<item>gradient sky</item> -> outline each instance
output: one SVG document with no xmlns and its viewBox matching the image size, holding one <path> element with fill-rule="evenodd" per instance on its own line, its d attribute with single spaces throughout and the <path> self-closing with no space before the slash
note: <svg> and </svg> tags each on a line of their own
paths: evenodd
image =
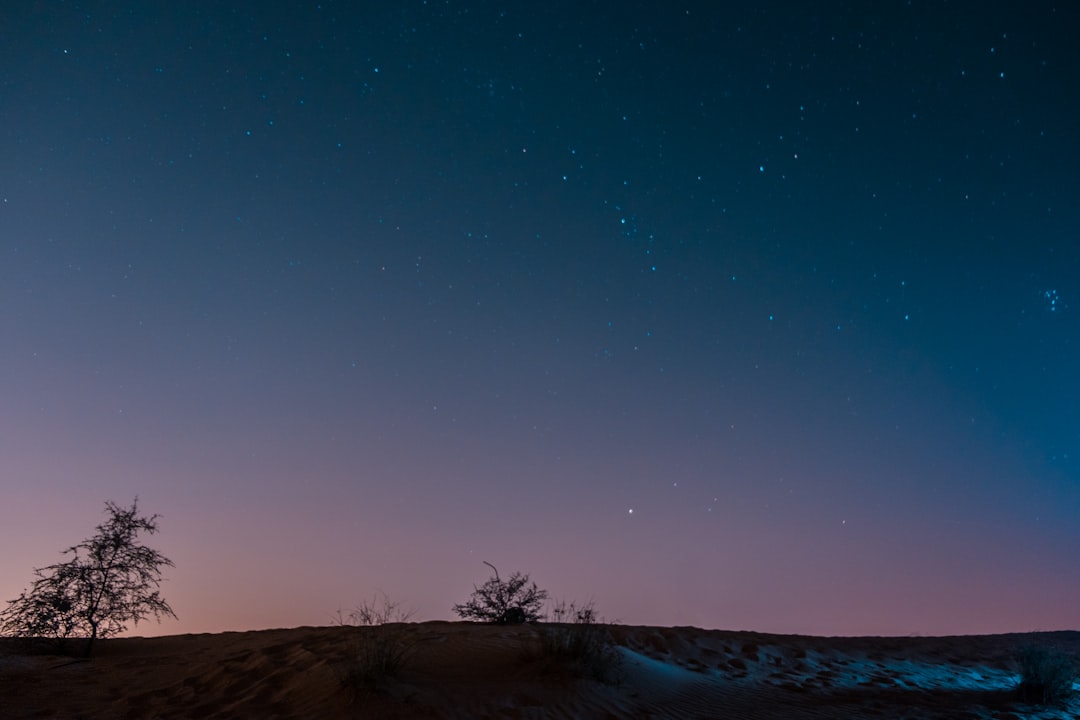
<svg viewBox="0 0 1080 720">
<path fill-rule="evenodd" d="M 619 622 L 820 634 L 944 634 L 1080 627 L 1080 258 L 1078 13 L 1069 3 L 845 2 L 405 2 L 278 3 L 39 2 L 4 8 L 0 31 L 0 598 L 10 599 L 100 521 L 106 498 L 163 515 L 152 544 L 176 561 L 164 589 L 180 620 L 136 628 L 151 635 L 319 624 L 381 589 L 428 619 L 447 619 L 494 562 L 504 574 L 522 569 L 559 598 L 595 600 L 602 614 Z"/>
</svg>

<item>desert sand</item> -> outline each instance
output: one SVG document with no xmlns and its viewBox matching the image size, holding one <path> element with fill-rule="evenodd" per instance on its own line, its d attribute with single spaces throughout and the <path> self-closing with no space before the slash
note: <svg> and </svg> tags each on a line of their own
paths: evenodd
<svg viewBox="0 0 1080 720">
<path fill-rule="evenodd" d="M 721 718 L 748 720 L 900 719 L 1043 720 L 1080 717 L 1080 700 L 1059 708 L 1038 708 L 1017 703 L 1013 691 L 1018 679 L 1013 658 L 1017 648 L 1038 643 L 1080 653 L 1080 632 L 922 638 L 829 638 L 681 628 L 610 626 L 618 658 L 618 681 L 600 682 L 536 655 L 539 626 L 504 627 L 452 622 L 425 622 L 374 628 L 326 627 L 108 640 L 99 642 L 93 660 L 82 660 L 28 649 L 9 640 L 0 641 L 0 718 L 124 719 L 193 718 Z M 360 647 L 389 631 L 413 651 L 398 677 L 386 679 L 376 690 L 351 691 L 342 685 L 342 676 Z"/>
</svg>

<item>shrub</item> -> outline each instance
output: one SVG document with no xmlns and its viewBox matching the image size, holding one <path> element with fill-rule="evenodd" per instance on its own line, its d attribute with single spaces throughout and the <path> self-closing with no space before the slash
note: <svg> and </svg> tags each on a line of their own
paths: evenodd
<svg viewBox="0 0 1080 720">
<path fill-rule="evenodd" d="M 1062 702 L 1072 695 L 1073 682 L 1077 677 L 1077 664 L 1075 656 L 1053 648 L 1043 647 L 1027 647 L 1020 650 L 1017 658 L 1020 670 L 1021 681 L 1018 687 L 1018 693 L 1022 701 L 1040 704 L 1056 704 Z"/>
<path fill-rule="evenodd" d="M 392 602 L 386 594 L 376 594 L 370 601 L 366 601 L 347 613 L 338 610 L 336 618 L 337 624 L 346 627 L 366 628 L 366 632 L 357 635 L 338 671 L 340 683 L 356 700 L 366 693 L 376 693 L 383 690 L 388 681 L 399 676 L 415 649 L 414 643 L 408 640 L 406 623 L 415 612 L 403 610 L 399 603 Z"/>
<path fill-rule="evenodd" d="M 402 604 L 392 601 L 386 593 L 376 592 L 370 600 L 364 602 L 347 612 L 339 610 L 336 614 L 336 624 L 343 626 L 367 627 L 378 626 L 394 623 L 407 623 L 416 612 L 412 610 L 404 610 Z"/>
<path fill-rule="evenodd" d="M 504 625 L 536 622 L 542 618 L 542 606 L 547 597 L 547 592 L 538 588 L 535 582 L 530 582 L 529 575 L 515 572 L 506 580 L 502 580 L 494 564 L 483 562 L 494 570 L 494 577 L 488 579 L 482 586 L 474 587 L 474 592 L 467 602 L 453 606 L 453 611 L 463 618 Z"/>
<path fill-rule="evenodd" d="M 560 671 L 610 684 L 618 684 L 621 679 L 622 658 L 605 624 L 599 621 L 594 604 L 590 602 L 580 605 L 559 601 L 553 607 L 551 618 L 554 624 L 542 627 L 539 638 L 539 658 L 554 664 Z"/>
</svg>

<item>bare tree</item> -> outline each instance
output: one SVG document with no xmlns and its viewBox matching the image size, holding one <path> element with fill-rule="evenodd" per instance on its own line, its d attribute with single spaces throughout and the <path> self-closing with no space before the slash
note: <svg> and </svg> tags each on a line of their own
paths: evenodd
<svg viewBox="0 0 1080 720">
<path fill-rule="evenodd" d="M 146 517 L 138 515 L 137 497 L 130 507 L 123 508 L 110 501 L 106 502 L 107 521 L 97 527 L 94 536 L 64 551 L 70 558 L 65 562 L 33 570 L 36 577 L 29 591 L 25 591 L 0 612 L 0 631 L 16 637 L 44 637 L 62 640 L 73 637 L 87 638 L 85 653 L 89 657 L 97 638 L 111 636 L 126 630 L 128 623 L 137 623 L 152 616 L 160 622 L 162 617 L 176 617 L 171 607 L 160 595 L 161 567 L 173 565 L 172 561 L 157 551 L 142 544 L 138 535 L 157 533 L 157 515 Z"/>
<path fill-rule="evenodd" d="M 495 624 L 519 624 L 527 622 L 535 622 L 541 619 L 543 604 L 547 597 L 547 592 L 538 588 L 535 582 L 530 582 L 529 575 L 514 571 L 506 581 L 500 578 L 497 568 L 489 562 L 484 561 L 496 574 L 479 587 L 474 586 L 474 592 L 466 603 L 458 604 L 453 607 L 454 612 L 464 619 L 472 619 Z"/>
</svg>

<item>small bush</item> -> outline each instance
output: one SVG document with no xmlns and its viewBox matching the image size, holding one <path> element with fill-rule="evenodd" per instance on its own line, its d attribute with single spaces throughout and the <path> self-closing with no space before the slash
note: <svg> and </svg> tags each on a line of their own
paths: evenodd
<svg viewBox="0 0 1080 720">
<path fill-rule="evenodd" d="M 538 588 L 535 582 L 530 582 L 529 575 L 515 572 L 506 580 L 501 579 L 495 566 L 485 561 L 495 574 L 479 587 L 474 586 L 474 592 L 467 602 L 453 606 L 453 611 L 463 618 L 497 624 L 512 625 L 541 620 L 543 604 L 547 597 L 547 592 Z"/>
<path fill-rule="evenodd" d="M 392 601 L 386 593 L 375 593 L 370 601 L 365 601 L 353 609 L 347 612 L 340 610 L 335 615 L 335 623 L 342 626 L 372 627 L 393 623 L 404 623 L 409 621 L 416 612 L 412 610 L 405 610 L 400 603 Z"/>
<path fill-rule="evenodd" d="M 1017 658 L 1020 670 L 1021 680 L 1017 691 L 1022 701 L 1032 703 L 1048 705 L 1061 703 L 1073 694 L 1072 684 L 1077 677 L 1077 662 L 1075 656 L 1056 649 L 1045 647 L 1027 647 L 1020 651 Z"/>
<path fill-rule="evenodd" d="M 578 677 L 587 677 L 606 684 L 617 684 L 621 681 L 622 658 L 605 624 L 599 621 L 594 604 L 590 602 L 580 605 L 560 601 L 555 604 L 551 613 L 552 624 L 542 627 L 539 638 L 539 659 L 552 664 L 561 672 L 567 672 Z"/>
<path fill-rule="evenodd" d="M 398 678 L 416 648 L 407 636 L 407 628 L 404 624 L 412 617 L 414 611 L 407 611 L 384 594 L 376 594 L 371 601 L 366 601 L 349 612 L 337 611 L 336 621 L 340 626 L 366 628 L 366 632 L 356 637 L 339 669 L 338 675 L 341 685 L 355 700 L 367 693 L 377 693 L 383 690 L 389 680 Z"/>
</svg>

